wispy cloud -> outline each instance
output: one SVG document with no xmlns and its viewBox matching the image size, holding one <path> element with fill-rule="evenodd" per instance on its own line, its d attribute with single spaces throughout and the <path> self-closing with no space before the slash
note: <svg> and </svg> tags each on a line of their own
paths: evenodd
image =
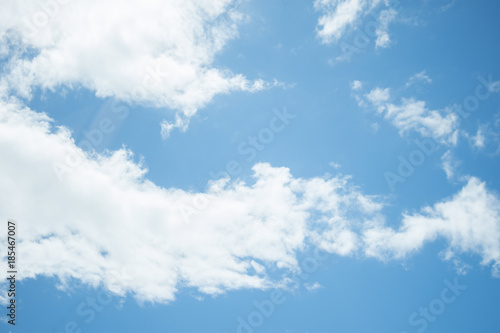
<svg viewBox="0 0 500 333">
<path fill-rule="evenodd" d="M 397 15 L 397 11 L 392 8 L 381 11 L 379 16 L 380 26 L 376 30 L 376 34 L 377 38 L 375 43 L 377 48 L 385 48 L 389 47 L 391 43 L 391 39 L 388 31 L 389 29 L 389 24 L 394 21 Z"/>
<path fill-rule="evenodd" d="M 448 150 L 441 158 L 441 165 L 445 173 L 448 180 L 452 180 L 455 178 L 456 172 L 457 167 L 461 164 L 455 159 L 451 150 Z"/>
<path fill-rule="evenodd" d="M 406 84 L 406 87 L 408 87 L 418 82 L 428 83 L 432 83 L 432 79 L 426 74 L 426 71 L 422 71 L 410 77 Z"/>
<path fill-rule="evenodd" d="M 321 283 L 315 282 L 313 283 L 304 283 L 304 287 L 310 292 L 313 292 L 318 290 L 324 287 L 320 284 Z"/>
</svg>

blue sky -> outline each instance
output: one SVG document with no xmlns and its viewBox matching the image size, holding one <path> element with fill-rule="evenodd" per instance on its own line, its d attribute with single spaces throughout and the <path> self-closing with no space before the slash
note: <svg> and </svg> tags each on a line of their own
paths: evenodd
<svg viewBox="0 0 500 333">
<path fill-rule="evenodd" d="M 500 5 L 493 1 L 410 1 L 356 0 L 274 1 L 151 2 L 146 5 L 130 0 L 117 7 L 112 1 L 29 1 L 23 6 L 4 0 L 0 22 L 0 153 L 0 219 L 18 222 L 19 273 L 16 327 L 0 321 L 1 332 L 446 332 L 497 332 L 500 285 L 500 181 L 498 174 L 500 147 L 500 51 L 496 38 Z M 2 236 L 1 249 L 8 247 Z M 9 301 L 2 292 L 0 302 Z"/>
</svg>

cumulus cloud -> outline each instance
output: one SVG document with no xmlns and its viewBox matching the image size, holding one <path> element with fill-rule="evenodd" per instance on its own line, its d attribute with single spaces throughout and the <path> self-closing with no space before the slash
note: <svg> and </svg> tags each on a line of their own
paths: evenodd
<svg viewBox="0 0 500 333">
<path fill-rule="evenodd" d="M 471 178 L 467 185 L 453 198 L 423 209 L 421 214 L 403 215 L 401 229 L 395 230 L 384 225 L 382 216 L 383 202 L 381 198 L 364 194 L 347 176 L 326 176 L 305 179 L 294 177 L 288 168 L 259 163 L 253 167 L 252 183 L 226 179 L 209 182 L 205 191 L 197 192 L 159 186 L 147 179 L 147 171 L 141 162 L 136 162 L 131 152 L 125 148 L 101 154 L 85 152 L 77 147 L 68 129 L 54 126 L 47 115 L 30 110 L 15 99 L 5 97 L 0 106 L 0 190 L 0 220 L 15 218 L 21 226 L 20 245 L 24 254 L 19 260 L 23 278 L 53 276 L 59 279 L 63 287 L 74 279 L 95 286 L 100 285 L 119 295 L 131 294 L 139 301 L 166 302 L 174 300 L 179 289 L 186 287 L 196 288 L 200 293 L 214 295 L 235 289 L 252 288 L 262 289 L 287 286 L 286 274 L 300 271 L 297 256 L 313 247 L 340 256 L 369 256 L 384 260 L 403 258 L 418 250 L 427 242 L 442 237 L 449 241 L 445 259 L 465 253 L 477 253 L 485 265 L 492 263 L 494 274 L 498 274 L 500 254 L 500 231 L 499 199 L 476 178 Z M 6 237 L 0 237 L 0 247 L 6 247 Z"/>
<path fill-rule="evenodd" d="M 378 87 L 368 92 L 370 93 L 366 94 L 366 98 L 373 104 L 379 106 L 388 101 L 390 97 L 390 89 L 388 88 L 383 89 Z"/>
<path fill-rule="evenodd" d="M 358 19 L 366 5 L 366 1 L 360 0 L 316 0 L 314 4 L 316 9 L 324 10 L 325 14 L 319 18 L 318 23 L 319 28 L 318 28 L 317 33 L 323 43 L 330 43 L 339 39 L 348 27 L 353 25 L 356 20 Z"/>
<path fill-rule="evenodd" d="M 422 136 L 434 139 L 438 143 L 449 146 L 456 146 L 460 137 L 466 139 L 472 148 L 495 154 L 500 153 L 500 123 L 498 114 L 493 117 L 493 121 L 479 125 L 476 133 L 472 134 L 460 129 L 460 119 L 469 117 L 462 109 L 462 105 L 452 105 L 439 109 L 430 109 L 425 101 L 411 97 L 407 98 L 402 97 L 398 103 L 392 93 L 394 91 L 401 91 L 403 87 L 393 89 L 389 88 L 376 87 L 370 90 L 364 89 L 366 84 L 356 80 L 350 83 L 351 95 L 357 102 L 360 107 L 376 110 L 378 115 L 382 116 L 398 129 L 401 135 L 413 131 L 418 133 Z M 405 84 L 406 89 L 418 82 L 427 83 L 432 83 L 432 79 L 427 75 L 425 70 L 411 76 Z M 499 92 L 500 81 L 492 81 L 491 76 L 488 80 L 480 78 L 481 84 L 488 88 L 489 92 Z"/>
<path fill-rule="evenodd" d="M 68 1 L 56 0 L 44 2 L 29 0 L 24 2 L 9 1 L 3 2 L 0 16 L 0 38 L 3 46 L 0 55 L 9 59 L 3 67 L 2 84 L 7 86 L 19 96 L 29 99 L 34 88 L 54 90 L 63 86 L 71 88 L 84 87 L 93 91 L 99 97 L 113 97 L 127 102 L 156 107 L 167 107 L 178 111 L 183 121 L 172 126 L 183 128 L 193 114 L 212 100 L 215 95 L 228 93 L 232 91 L 256 91 L 275 85 L 261 80 L 253 81 L 240 74 L 235 74 L 225 68 L 217 68 L 213 66 L 215 56 L 222 51 L 228 41 L 238 36 L 238 25 L 245 17 L 237 11 L 234 0 L 196 1 L 190 0 L 150 1 L 142 2 L 131 0 L 121 1 L 119 6 L 112 0 Z"/>
<path fill-rule="evenodd" d="M 449 244 L 443 253 L 445 259 L 452 260 L 463 254 L 472 254 L 480 256 L 482 265 L 491 265 L 493 276 L 500 277 L 500 200 L 497 194 L 487 189 L 485 183 L 476 178 L 471 177 L 463 188 L 451 198 L 438 203 L 431 207 L 425 207 L 420 213 L 403 215 L 402 226 L 397 230 L 387 227 L 374 225 L 364 232 L 364 241 L 367 247 L 366 254 L 380 259 L 403 258 L 421 249 L 425 243 L 444 238 Z"/>
<path fill-rule="evenodd" d="M 376 87 L 369 92 L 363 95 L 359 94 L 359 89 L 353 91 L 353 95 L 357 100 L 359 105 L 365 107 L 372 107 L 376 109 L 378 113 L 391 122 L 399 131 L 401 135 L 411 131 L 417 132 L 424 137 L 432 138 L 444 144 L 451 145 L 456 145 L 458 138 L 459 117 L 453 112 L 451 108 L 446 108 L 442 110 L 432 110 L 427 107 L 425 102 L 411 98 L 402 98 L 400 103 L 395 103 L 391 102 L 391 93 L 389 88 L 384 88 Z"/>
<path fill-rule="evenodd" d="M 262 164 L 255 165 L 252 185 L 226 179 L 210 182 L 205 192 L 193 192 L 157 186 L 147 179 L 147 171 L 141 163 L 135 162 L 132 153 L 125 148 L 104 154 L 86 153 L 76 146 L 68 130 L 63 127 L 53 127 L 51 119 L 44 114 L 32 111 L 12 99 L 0 105 L 0 150 L 2 157 L 0 164 L 0 219 L 16 218 L 22 226 L 22 265 L 24 279 L 44 275 L 59 277 L 63 285 L 73 278 L 92 285 L 101 285 L 118 294 L 132 293 L 138 300 L 165 302 L 173 300 L 178 289 L 186 286 L 198 289 L 201 293 L 214 294 L 241 288 L 267 288 L 280 285 L 284 280 L 269 273 L 277 270 L 298 271 L 296 254 L 311 245 L 342 255 L 351 255 L 358 247 L 357 239 L 350 229 L 381 209 L 381 204 L 373 197 L 362 194 L 345 176 L 304 179 L 293 177 L 288 169 Z M 3 237 L 0 244 L 6 245 Z"/>
<path fill-rule="evenodd" d="M 457 142 L 458 134 L 457 130 L 458 124 L 458 116 L 449 109 L 439 110 L 431 110 L 426 107 L 426 103 L 412 98 L 408 99 L 403 98 L 401 104 L 397 105 L 391 103 L 386 105 L 385 118 L 391 120 L 394 126 L 398 128 L 401 134 L 410 131 L 416 131 L 425 137 L 430 137 L 440 141 L 443 143 L 455 145 Z"/>
</svg>

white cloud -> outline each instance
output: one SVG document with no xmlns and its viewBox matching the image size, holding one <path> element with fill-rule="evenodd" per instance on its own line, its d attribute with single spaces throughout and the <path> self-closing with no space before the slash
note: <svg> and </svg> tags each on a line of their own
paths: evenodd
<svg viewBox="0 0 500 333">
<path fill-rule="evenodd" d="M 324 287 L 319 283 L 317 282 L 312 283 L 314 284 L 308 283 L 304 283 L 304 287 L 310 292 L 313 292 L 318 290 Z"/>
<path fill-rule="evenodd" d="M 419 132 L 424 137 L 430 137 L 439 140 L 443 143 L 452 144 L 456 144 L 457 138 L 458 116 L 448 109 L 440 110 L 431 110 L 426 107 L 425 102 L 412 99 L 407 99 L 403 98 L 401 105 L 387 104 L 385 117 L 391 120 L 394 125 L 403 133 L 412 130 Z"/>
<path fill-rule="evenodd" d="M 466 130 L 461 131 L 462 136 L 466 139 L 472 149 L 480 151 L 489 155 L 496 155 L 500 153 L 500 122 L 496 119 L 499 115 L 495 115 L 493 121 L 482 124 L 479 124 L 476 133 L 472 134 L 465 131 Z"/>
<path fill-rule="evenodd" d="M 460 163 L 454 157 L 451 150 L 448 150 L 441 158 L 441 165 L 443 169 L 446 174 L 448 180 L 451 180 L 455 178 L 455 176 L 456 170 Z"/>
<path fill-rule="evenodd" d="M 282 278 L 269 276 L 277 269 L 298 271 L 296 254 L 313 243 L 339 255 L 351 255 L 358 247 L 356 237 L 349 229 L 381 209 L 375 198 L 363 195 L 345 177 L 301 179 L 293 177 L 287 168 L 276 168 L 266 164 L 254 165 L 254 184 L 224 180 L 211 182 L 205 192 L 191 192 L 173 188 L 162 188 L 147 180 L 145 167 L 133 161 L 131 152 L 123 149 L 101 155 L 84 153 L 75 144 L 68 130 L 62 127 L 54 128 L 46 115 L 34 112 L 13 100 L 1 103 L 0 112 L 0 189 L 0 219 L 15 218 L 22 227 L 22 256 L 20 260 L 24 279 L 42 275 L 57 276 L 64 286 L 72 278 L 94 285 L 100 284 L 118 294 L 131 293 L 139 300 L 164 302 L 173 300 L 178 289 L 187 286 L 198 289 L 201 293 L 214 294 L 240 288 L 265 288 L 280 285 Z M 62 174 L 61 183 L 55 173 L 55 165 Z M 2 237 L 0 246 L 4 247 L 6 241 Z"/>
<path fill-rule="evenodd" d="M 60 278 L 63 289 L 73 278 L 94 286 L 101 285 L 117 294 L 129 293 L 141 301 L 167 302 L 173 300 L 179 288 L 190 287 L 211 295 L 242 288 L 264 289 L 286 284 L 286 271 L 300 272 L 296 256 L 312 246 L 337 255 L 355 257 L 365 255 L 383 259 L 404 257 L 421 248 L 424 243 L 442 237 L 450 241 L 444 258 L 448 259 L 463 253 L 477 253 L 485 264 L 493 264 L 496 275 L 500 258 L 500 201 L 475 177 L 453 198 L 422 210 L 422 214 L 404 215 L 401 228 L 397 231 L 383 225 L 381 214 L 382 204 L 379 198 L 364 194 L 344 176 L 303 179 L 294 177 L 287 168 L 261 163 L 254 166 L 253 184 L 225 179 L 211 182 L 203 193 L 157 186 L 146 178 L 147 171 L 141 163 L 134 163 L 132 153 L 125 149 L 103 154 L 87 154 L 76 146 L 68 130 L 63 127 L 54 128 L 46 115 L 29 110 L 14 99 L 0 104 L 0 188 L 9 190 L 0 191 L 0 220 L 15 218 L 22 227 L 22 255 L 18 264 L 23 267 L 23 278 L 33 278 L 43 275 Z M 59 182 L 54 166 L 64 173 Z M 0 247 L 5 247 L 5 238 L 0 238 Z"/>
<path fill-rule="evenodd" d="M 493 276 L 500 277 L 500 200 L 496 194 L 487 189 L 484 183 L 472 177 L 459 193 L 448 199 L 436 204 L 432 207 L 425 207 L 420 214 L 410 214 L 404 215 L 401 227 L 397 231 L 391 228 L 375 225 L 367 229 L 364 234 L 367 255 L 386 260 L 392 258 L 403 258 L 421 249 L 425 243 L 441 239 L 447 240 L 449 245 L 444 252 L 444 259 L 451 260 L 462 254 L 475 254 L 481 257 L 481 265 L 492 265 Z"/>
<path fill-rule="evenodd" d="M 478 130 L 476 134 L 472 139 L 474 147 L 479 148 L 479 149 L 484 148 L 486 139 L 481 128 L 478 128 Z"/>
<path fill-rule="evenodd" d="M 341 167 L 342 166 L 338 163 L 331 161 L 333 162 L 329 162 L 329 164 L 332 168 L 337 169 Z"/>
<path fill-rule="evenodd" d="M 353 94 L 360 106 L 365 107 L 371 104 L 374 108 L 397 128 L 398 128 L 401 135 L 414 130 L 424 137 L 429 137 L 439 141 L 441 143 L 455 145 L 458 139 L 458 130 L 459 120 L 457 115 L 448 108 L 441 110 L 431 110 L 426 107 L 426 103 L 412 98 L 408 99 L 402 98 L 400 105 L 389 102 L 391 97 L 389 88 L 384 88 L 376 87 L 363 96 L 356 94 Z"/>
<path fill-rule="evenodd" d="M 357 80 L 350 83 L 352 97 L 356 100 L 360 107 L 374 109 L 399 130 L 400 136 L 414 130 L 424 137 L 432 138 L 442 145 L 456 146 L 460 137 L 466 138 L 473 148 L 484 150 L 488 147 L 495 150 L 493 154 L 498 154 L 500 150 L 500 118 L 496 114 L 492 122 L 480 125 L 475 135 L 460 130 L 460 119 L 463 112 L 455 105 L 436 110 L 429 109 L 424 101 L 413 98 L 401 98 L 400 103 L 395 103 L 391 88 L 375 87 L 367 93 L 363 92 L 364 84 Z M 410 77 L 406 83 L 406 88 L 418 82 L 431 83 L 432 79 L 427 75 L 425 71 L 421 71 Z M 492 81 L 491 77 L 487 80 L 483 78 L 479 79 L 492 92 L 496 92 L 500 86 L 500 81 Z"/>
<path fill-rule="evenodd" d="M 323 10 L 325 14 L 319 18 L 318 23 L 319 27 L 317 33 L 322 40 L 323 43 L 330 43 L 340 38 L 347 28 L 348 26 L 352 26 L 362 13 L 363 10 L 367 4 L 365 0 L 316 0 L 314 4 L 315 8 L 319 10 Z"/>
<path fill-rule="evenodd" d="M 0 35 L 9 49 L 2 49 L 2 54 L 8 54 L 9 61 L 4 67 L 3 85 L 7 85 L 20 96 L 29 98 L 33 88 L 56 90 L 62 86 L 70 88 L 84 87 L 95 92 L 98 97 L 113 97 L 127 102 L 174 109 L 181 113 L 184 118 L 189 118 L 213 99 L 215 95 L 228 93 L 232 91 L 256 91 L 275 85 L 261 80 L 251 81 L 241 74 L 234 74 L 229 69 L 213 67 L 214 58 L 221 52 L 228 41 L 238 36 L 237 26 L 244 18 L 235 8 L 235 0 L 198 1 L 190 0 L 152 1 L 142 2 L 130 0 L 121 1 L 119 5 L 112 0 L 67 1 L 57 0 L 45 2 L 29 0 L 22 2 L 4 1 L 0 15 Z"/>
<path fill-rule="evenodd" d="M 391 42 L 388 31 L 389 25 L 397 17 L 397 12 L 395 8 L 389 7 L 389 1 L 375 0 L 316 0 L 314 3 L 315 8 L 323 13 L 318 20 L 317 34 L 321 41 L 325 44 L 336 42 L 350 29 L 356 28 L 360 23 L 363 17 L 379 7 L 380 3 L 386 6 L 380 12 L 378 20 L 374 21 L 378 24 L 375 33 L 376 40 L 375 44 L 377 48 L 380 47 L 384 48 L 389 46 Z"/>
<path fill-rule="evenodd" d="M 363 83 L 361 81 L 355 80 L 351 83 L 351 88 L 353 91 L 357 91 L 361 89 L 363 85 Z"/>
<path fill-rule="evenodd" d="M 163 139 L 165 139 L 169 137 L 172 130 L 176 128 L 180 128 L 182 132 L 186 131 L 189 124 L 189 119 L 184 118 L 180 116 L 177 114 L 174 122 L 169 122 L 165 120 L 162 121 L 160 125 L 161 127 L 161 135 Z"/>
<path fill-rule="evenodd" d="M 422 72 L 417 73 L 411 77 L 410 78 L 407 82 L 406 85 L 408 87 L 417 82 L 432 83 L 432 79 L 427 75 L 425 71 L 420 71 Z"/>
<path fill-rule="evenodd" d="M 380 26 L 376 30 L 376 37 L 377 35 L 376 43 L 376 47 L 386 48 L 390 46 L 391 42 L 390 36 L 388 31 L 390 23 L 396 19 L 397 13 L 393 8 L 381 11 L 379 18 Z"/>
<path fill-rule="evenodd" d="M 369 92 L 366 96 L 366 97 L 372 104 L 376 105 L 380 105 L 388 101 L 390 97 L 390 89 L 388 88 L 383 89 L 377 87 Z"/>
</svg>

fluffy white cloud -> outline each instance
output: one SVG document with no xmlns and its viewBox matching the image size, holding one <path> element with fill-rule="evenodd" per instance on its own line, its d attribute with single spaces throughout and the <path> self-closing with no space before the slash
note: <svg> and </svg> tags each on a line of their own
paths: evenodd
<svg viewBox="0 0 500 333">
<path fill-rule="evenodd" d="M 93 285 L 101 284 L 117 294 L 130 292 L 139 300 L 163 302 L 173 300 L 178 289 L 185 286 L 197 288 L 202 293 L 214 294 L 238 288 L 265 288 L 278 285 L 285 280 L 268 274 L 276 269 L 298 270 L 296 254 L 313 243 L 330 252 L 345 255 L 352 254 L 358 247 L 357 238 L 349 229 L 381 209 L 375 198 L 361 194 L 345 177 L 301 179 L 293 177 L 287 168 L 276 168 L 266 164 L 254 165 L 254 183 L 230 182 L 226 179 L 211 182 L 205 192 L 196 193 L 173 188 L 162 188 L 147 180 L 144 167 L 134 162 L 131 152 L 123 149 L 102 155 L 85 153 L 76 146 L 68 130 L 62 127 L 53 128 L 47 115 L 34 112 L 12 100 L 0 104 L 0 190 L 0 219 L 15 218 L 19 224 L 22 253 L 20 260 L 24 279 L 44 275 L 56 276 L 64 282 L 74 278 Z M 5 245 L 5 238 L 1 237 L 0 245 Z"/>
<path fill-rule="evenodd" d="M 101 285 L 117 294 L 129 293 L 141 301 L 166 302 L 173 300 L 179 288 L 190 287 L 211 295 L 242 288 L 267 288 L 286 284 L 286 271 L 300 271 L 296 256 L 312 246 L 337 255 L 366 255 L 384 259 L 405 257 L 441 235 L 449 241 L 446 258 L 450 258 L 463 252 L 476 253 L 481 256 L 483 264 L 493 264 L 496 275 L 500 256 L 500 231 L 499 199 L 474 177 L 454 198 L 424 209 L 422 215 L 404 215 L 401 229 L 396 231 L 383 225 L 381 214 L 382 204 L 376 197 L 365 195 L 344 176 L 303 179 L 293 177 L 288 169 L 262 164 L 255 165 L 252 185 L 226 179 L 210 182 L 205 192 L 194 192 L 157 186 L 146 178 L 146 169 L 139 163 L 134 162 L 132 153 L 125 149 L 103 154 L 87 154 L 76 146 L 68 130 L 63 127 L 54 128 L 46 115 L 29 110 L 14 99 L 1 102 L 0 111 L 0 219 L 16 219 L 20 225 L 19 237 L 23 255 L 19 259 L 23 278 L 34 278 L 41 275 L 56 276 L 64 284 L 74 279 L 96 286 Z M 6 247 L 5 237 L 0 237 L 0 247 Z"/>
<path fill-rule="evenodd" d="M 316 9 L 324 10 L 325 14 L 319 18 L 318 23 L 319 27 L 317 33 L 324 43 L 330 43 L 339 39 L 348 27 L 353 25 L 356 20 L 358 19 L 366 5 L 366 1 L 362 0 L 316 0 L 314 4 Z"/>
<path fill-rule="evenodd" d="M 394 126 L 396 126 L 402 133 L 414 130 L 423 136 L 433 138 L 447 144 L 456 144 L 458 137 L 458 116 L 449 109 L 439 110 L 431 110 L 427 108 L 425 102 L 412 99 L 407 99 L 403 98 L 401 105 L 389 104 L 386 105 L 385 118 L 391 120 Z"/>
<path fill-rule="evenodd" d="M 413 99 L 402 98 L 401 103 L 397 104 L 391 102 L 390 88 L 384 88 L 376 87 L 369 92 L 363 95 L 359 95 L 359 89 L 353 91 L 353 95 L 361 106 L 366 107 L 370 105 L 376 109 L 378 113 L 391 122 L 399 131 L 401 135 L 411 131 L 417 131 L 421 136 L 432 138 L 444 144 L 456 145 L 458 138 L 459 117 L 449 108 L 442 110 L 432 110 L 428 109 L 425 102 Z"/>
<path fill-rule="evenodd" d="M 366 98 L 373 104 L 378 106 L 381 105 L 389 100 L 390 96 L 390 89 L 388 88 L 383 89 L 378 87 L 368 92 L 370 93 L 366 94 Z"/>
<path fill-rule="evenodd" d="M 374 225 L 364 232 L 364 241 L 366 245 L 366 254 L 380 259 L 403 258 L 416 251 L 420 250 L 426 242 L 430 242 L 440 238 L 448 241 L 449 245 L 444 252 L 444 258 L 450 260 L 462 254 L 473 254 L 481 257 L 483 265 L 492 265 L 493 276 L 500 277 L 500 200 L 497 195 L 486 188 L 485 184 L 472 176 L 458 194 L 431 207 L 425 207 L 420 214 L 404 215 L 401 227 L 397 230 L 387 227 Z"/>
<path fill-rule="evenodd" d="M 195 1 L 191 0 L 145 1 L 124 0 L 118 6 L 114 0 L 54 0 L 46 1 L 28 0 L 21 2 L 4 0 L 0 14 L 0 40 L 3 46 L 0 55 L 9 59 L 3 70 L 2 83 L 21 96 L 29 98 L 33 88 L 37 87 L 54 90 L 61 86 L 72 88 L 82 86 L 94 91 L 98 97 L 113 97 L 124 101 L 159 107 L 168 107 L 179 111 L 182 121 L 173 123 L 173 127 L 183 128 L 194 113 L 212 100 L 215 95 L 237 90 L 254 91 L 274 85 L 261 80 L 251 81 L 240 74 L 235 74 L 227 69 L 213 67 L 214 57 L 221 51 L 228 41 L 238 36 L 237 24 L 243 19 L 243 15 L 237 12 L 234 0 Z"/>
<path fill-rule="evenodd" d="M 396 127 L 402 135 L 413 130 L 424 137 L 432 138 L 442 145 L 457 146 L 459 138 L 465 138 L 473 148 L 498 154 L 500 150 L 500 116 L 495 115 L 493 121 L 479 125 L 476 133 L 472 134 L 460 129 L 460 118 L 467 118 L 467 113 L 463 112 L 462 105 L 452 105 L 437 110 L 429 109 L 424 101 L 413 98 L 401 98 L 399 103 L 394 102 L 395 98 L 391 95 L 392 89 L 376 87 L 367 92 L 364 88 L 365 84 L 355 79 L 350 85 L 353 96 L 361 107 L 373 109 Z M 432 79 L 423 70 L 411 76 L 406 83 L 405 87 L 409 87 L 419 82 L 432 83 Z M 482 84 L 492 93 L 500 91 L 497 87 L 500 87 L 500 81 L 493 81 L 490 75 L 489 80 L 479 78 Z M 402 90 L 395 87 L 395 91 Z"/>
<path fill-rule="evenodd" d="M 397 12 L 395 8 L 391 7 L 389 1 L 375 0 L 316 0 L 314 4 L 315 8 L 323 12 L 323 14 L 318 20 L 317 34 L 323 43 L 328 44 L 338 41 L 349 29 L 353 29 L 359 24 L 363 17 L 371 12 L 383 3 L 386 7 L 379 12 L 378 19 L 373 21 L 377 24 L 375 32 L 376 41 L 375 42 L 376 47 L 388 47 L 391 42 L 390 37 L 388 32 L 389 24 L 396 18 Z"/>
</svg>

